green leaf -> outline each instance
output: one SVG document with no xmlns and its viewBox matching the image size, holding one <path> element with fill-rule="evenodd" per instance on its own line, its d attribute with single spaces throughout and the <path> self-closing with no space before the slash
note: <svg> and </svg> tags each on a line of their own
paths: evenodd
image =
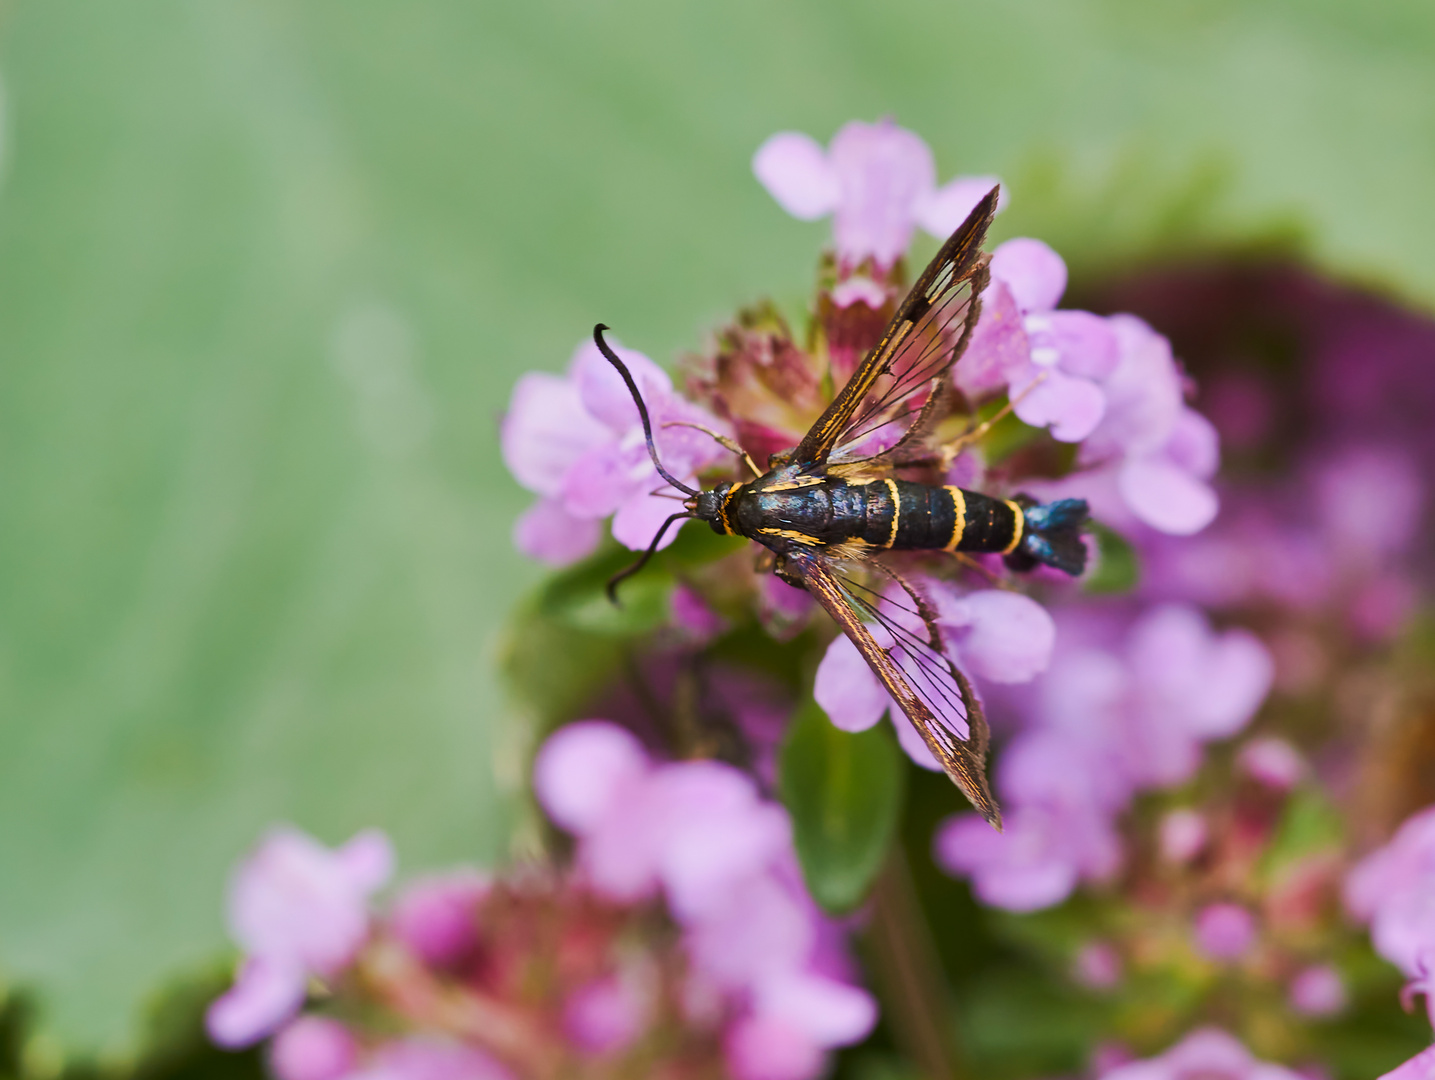
<svg viewBox="0 0 1435 1080">
<path fill-rule="evenodd" d="M 779 785 L 781 796 L 792 816 L 796 848 L 811 894 L 823 908 L 836 914 L 850 910 L 862 901 L 883 862 L 901 810 L 904 780 L 903 760 L 885 724 L 851 734 L 835 728 L 815 703 L 809 703 L 793 721 L 781 752 Z"/>
<path fill-rule="evenodd" d="M 1133 589 L 1139 581 L 1140 569 L 1139 559 L 1133 546 L 1114 529 L 1094 521 L 1088 525 L 1089 535 L 1095 542 L 1097 547 L 1095 568 L 1082 584 L 1086 592 L 1094 594 L 1110 594 L 1127 592 Z"/>
</svg>

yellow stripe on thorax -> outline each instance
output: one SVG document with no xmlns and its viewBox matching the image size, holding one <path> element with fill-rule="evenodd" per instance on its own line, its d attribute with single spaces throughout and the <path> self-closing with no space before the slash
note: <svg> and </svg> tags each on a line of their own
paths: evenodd
<svg viewBox="0 0 1435 1080">
<path fill-rule="evenodd" d="M 954 523 L 950 540 L 945 546 L 943 550 L 949 553 L 955 553 L 964 533 L 966 507 L 965 496 L 961 489 L 955 486 L 946 486 L 945 490 L 949 492 L 952 500 L 954 516 Z"/>
<path fill-rule="evenodd" d="M 1017 503 L 1010 500 L 1004 500 L 1012 510 L 1015 518 L 1013 536 L 1011 540 L 1001 553 L 1004 555 L 1012 553 L 1018 546 L 1023 536 L 1025 517 L 1023 509 Z"/>
</svg>

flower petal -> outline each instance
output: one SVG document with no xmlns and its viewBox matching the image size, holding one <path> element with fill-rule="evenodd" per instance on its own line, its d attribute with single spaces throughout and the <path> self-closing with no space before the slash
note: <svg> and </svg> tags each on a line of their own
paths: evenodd
<svg viewBox="0 0 1435 1080">
<path fill-rule="evenodd" d="M 865 730 L 876 724 L 891 705 L 891 700 L 883 686 L 849 638 L 840 634 L 831 643 L 817 669 L 813 692 L 814 699 L 823 709 L 834 726 L 849 733 Z"/>
<path fill-rule="evenodd" d="M 914 209 L 915 219 L 924 230 L 943 241 L 962 224 L 980 201 L 1000 180 L 995 176 L 974 176 L 956 178 L 918 199 Z M 1006 204 L 1006 193 L 1003 189 L 998 202 L 998 212 Z"/>
<path fill-rule="evenodd" d="M 567 566 L 584 558 L 596 550 L 602 535 L 601 518 L 578 518 L 569 513 L 560 500 L 542 497 L 522 513 L 515 523 L 512 536 L 514 546 L 522 553 L 555 568 Z"/>
<path fill-rule="evenodd" d="M 1029 367 L 1030 346 L 1015 299 L 1006 284 L 1000 281 L 993 281 L 982 296 L 982 311 L 969 344 L 960 361 L 951 371 L 955 385 L 970 398 L 976 399 L 1003 387 Z"/>
<path fill-rule="evenodd" d="M 566 725 L 549 737 L 535 758 L 533 780 L 535 795 L 549 817 L 561 827 L 580 836 L 589 833 L 610 810 L 620 794 L 646 775 L 649 766 L 647 754 L 636 737 L 626 730 L 607 721 L 589 720 Z"/>
<path fill-rule="evenodd" d="M 1099 424 L 1104 414 L 1106 401 L 1103 391 L 1090 379 L 1069 375 L 1054 367 L 1048 367 L 1041 374 L 1041 381 L 1033 384 L 1038 374 L 1011 385 L 1011 395 L 1015 403 L 1013 410 L 1019 419 L 1034 427 L 1050 427 L 1052 436 L 1059 441 L 1078 442 L 1086 438 Z"/>
<path fill-rule="evenodd" d="M 340 1080 L 351 1072 L 357 1061 L 359 1048 L 357 1041 L 344 1025 L 330 1018 L 318 1016 L 302 1016 L 286 1026 L 274 1039 L 269 1052 L 270 1069 L 277 1080 Z"/>
<path fill-rule="evenodd" d="M 833 137 L 828 156 L 838 180 L 840 195 L 834 223 L 834 238 L 839 256 L 853 265 L 871 256 L 880 267 L 890 267 L 907 249 L 913 228 L 915 206 L 935 188 L 935 166 L 928 145 L 915 134 L 885 120 L 873 125 L 857 122 L 848 123 Z"/>
<path fill-rule="evenodd" d="M 1086 311 L 1074 310 L 1061 310 L 1048 312 L 1044 317 L 1053 344 L 1060 356 L 1059 367 L 1069 374 L 1100 380 L 1110 376 L 1120 362 L 1119 346 L 1115 335 L 1106 319 Z"/>
<path fill-rule="evenodd" d="M 238 1049 L 254 1044 L 272 1033 L 297 1012 L 305 999 L 307 982 L 304 970 L 297 964 L 276 959 L 257 957 L 246 960 L 232 988 L 213 1002 L 206 1011 L 206 1029 L 216 1045 L 229 1049 Z"/>
<path fill-rule="evenodd" d="M 1049 666 L 1055 642 L 1056 628 L 1052 617 L 1042 605 L 1025 595 L 1004 590 L 978 590 L 956 599 L 943 599 L 936 592 L 940 623 L 954 631 L 952 639 L 962 664 L 971 674 L 999 683 L 1026 683 Z"/>
<path fill-rule="evenodd" d="M 587 412 L 617 433 L 640 429 L 640 416 L 632 396 L 620 374 L 601 353 L 594 342 L 586 341 L 575 350 L 570 365 L 570 376 L 576 384 L 583 405 Z M 628 368 L 650 412 L 655 411 L 673 392 L 671 379 L 657 364 L 640 352 L 623 347 L 614 339 L 608 339 L 609 345 Z"/>
<path fill-rule="evenodd" d="M 895 703 L 891 703 L 889 713 L 901 748 L 916 765 L 929 771 L 938 772 L 943 771 L 942 765 L 932 753 L 922 736 L 903 711 Z"/>
<path fill-rule="evenodd" d="M 1125 503 L 1141 521 L 1163 532 L 1175 535 L 1191 535 L 1206 527 L 1215 517 L 1219 508 L 1219 500 L 1210 486 L 1165 459 L 1158 457 L 1141 457 L 1124 462 L 1118 473 L 1118 486 Z"/>
<path fill-rule="evenodd" d="M 621 543 L 632 550 L 646 550 L 667 518 L 681 510 L 681 504 L 669 498 L 643 492 L 629 498 L 619 506 L 612 522 L 612 535 Z M 678 521 L 670 525 L 658 546 L 659 550 L 665 549 L 675 541 L 684 522 Z M 693 483 L 693 478 L 689 477 L 686 482 Z"/>
<path fill-rule="evenodd" d="M 363 893 L 375 891 L 385 883 L 393 873 L 395 858 L 393 845 L 385 833 L 377 829 L 370 829 L 359 832 L 335 852 L 340 865 L 355 889 Z"/>
<path fill-rule="evenodd" d="M 838 206 L 839 190 L 837 176 L 820 144 L 806 134 L 795 132 L 782 132 L 769 137 L 757 151 L 752 161 L 753 171 L 759 181 L 786 212 L 802 220 L 811 220 L 833 212 Z"/>
<path fill-rule="evenodd" d="M 521 377 L 515 386 L 508 411 L 501 424 L 501 448 L 505 464 L 521 486 L 542 495 L 555 496 L 560 491 L 564 475 L 583 454 L 611 437 L 609 431 L 589 414 L 583 405 L 576 385 L 569 380 L 547 373 L 530 373 Z"/>
<path fill-rule="evenodd" d="M 1011 290 L 1022 312 L 1046 312 L 1054 309 L 1066 287 L 1067 269 L 1061 257 L 1045 243 L 1031 238 L 1017 238 L 1005 242 L 996 248 L 992 255 L 990 266 L 992 276 L 1005 282 Z"/>
</svg>

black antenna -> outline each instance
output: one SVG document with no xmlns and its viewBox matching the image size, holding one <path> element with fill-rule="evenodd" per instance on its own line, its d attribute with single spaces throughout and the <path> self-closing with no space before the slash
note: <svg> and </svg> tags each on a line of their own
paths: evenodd
<svg viewBox="0 0 1435 1080">
<path fill-rule="evenodd" d="M 607 583 L 607 596 L 614 605 L 619 605 L 616 590 L 617 585 L 627 578 L 637 573 L 655 553 L 664 535 L 673 522 L 682 519 L 689 519 L 693 517 L 691 513 L 684 511 L 672 515 L 665 520 L 647 549 L 633 564 L 612 576 Z"/>
<path fill-rule="evenodd" d="M 633 378 L 626 366 L 607 344 L 602 335 L 609 327 L 600 323 L 595 326 L 593 336 L 596 345 L 604 357 L 616 368 L 626 384 L 637 406 L 645 434 L 647 448 L 657 471 L 668 483 L 691 496 L 700 495 L 699 491 L 679 481 L 668 472 L 661 463 L 654 443 L 648 411 Z"/>
</svg>

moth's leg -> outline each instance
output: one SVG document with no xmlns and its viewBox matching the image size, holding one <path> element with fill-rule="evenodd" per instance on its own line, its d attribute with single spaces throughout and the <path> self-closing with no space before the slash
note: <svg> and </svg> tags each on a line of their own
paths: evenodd
<svg viewBox="0 0 1435 1080">
<path fill-rule="evenodd" d="M 774 555 L 773 572 L 779 579 L 792 586 L 806 591 L 806 582 L 798 572 L 788 567 L 786 557 L 782 555 Z"/>
<path fill-rule="evenodd" d="M 685 421 L 670 421 L 662 424 L 663 428 L 674 427 L 688 427 L 707 434 L 726 449 L 738 455 L 751 471 L 754 477 L 760 477 L 762 473 L 751 457 L 740 445 L 730 438 L 713 431 L 701 425 Z"/>
<path fill-rule="evenodd" d="M 1043 371 L 1017 395 L 1009 400 L 1001 409 L 986 421 L 968 430 L 949 442 L 938 447 L 935 456 L 936 462 L 944 473 L 958 455 L 968 446 L 979 441 L 998 423 L 1013 411 L 1015 406 L 1047 379 L 1047 372 Z"/>
</svg>

